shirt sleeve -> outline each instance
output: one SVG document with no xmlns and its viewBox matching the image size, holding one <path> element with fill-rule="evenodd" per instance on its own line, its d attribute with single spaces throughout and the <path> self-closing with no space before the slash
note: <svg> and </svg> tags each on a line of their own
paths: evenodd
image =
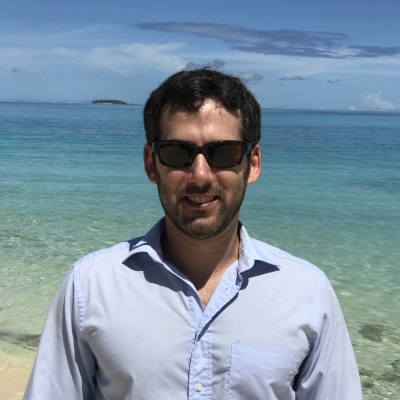
<svg viewBox="0 0 400 400">
<path fill-rule="evenodd" d="M 324 277 L 320 282 L 316 295 L 315 328 L 316 335 L 310 353 L 301 370 L 295 384 L 296 400 L 363 400 L 359 375 L 354 353 L 342 312 L 336 296 L 328 280 Z"/>
<path fill-rule="evenodd" d="M 88 400 L 94 398 L 95 382 L 95 359 L 87 343 L 82 337 L 79 327 L 79 310 L 74 281 L 74 272 L 72 268 L 62 282 L 50 307 L 44 326 L 40 341 L 34 366 L 25 393 L 24 400 L 57 400 L 61 399 L 78 400 Z"/>
</svg>

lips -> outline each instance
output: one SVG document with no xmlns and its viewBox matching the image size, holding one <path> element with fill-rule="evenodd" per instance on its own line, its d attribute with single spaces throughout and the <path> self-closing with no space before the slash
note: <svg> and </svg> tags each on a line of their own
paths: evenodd
<svg viewBox="0 0 400 400">
<path fill-rule="evenodd" d="M 188 200 L 193 203 L 200 204 L 208 203 L 214 200 L 214 197 L 203 197 L 187 196 Z"/>
</svg>

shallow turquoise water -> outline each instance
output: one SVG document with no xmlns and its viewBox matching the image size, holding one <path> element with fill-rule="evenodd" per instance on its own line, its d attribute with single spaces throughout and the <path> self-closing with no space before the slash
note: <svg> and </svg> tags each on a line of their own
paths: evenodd
<svg viewBox="0 0 400 400">
<path fill-rule="evenodd" d="M 249 189 L 240 217 L 253 236 L 284 249 L 317 265 L 327 273 L 338 295 L 349 329 L 362 376 L 366 399 L 400 399 L 400 211 L 400 115 L 263 111 L 263 171 L 260 180 Z M 49 303 L 62 277 L 74 261 L 87 253 L 145 233 L 162 215 L 155 186 L 148 183 L 143 171 L 141 156 L 144 138 L 141 122 L 141 109 L 129 106 L 112 106 L 60 104 L 0 103 L 0 339 L 10 341 L 26 349 L 40 332 Z"/>
</svg>

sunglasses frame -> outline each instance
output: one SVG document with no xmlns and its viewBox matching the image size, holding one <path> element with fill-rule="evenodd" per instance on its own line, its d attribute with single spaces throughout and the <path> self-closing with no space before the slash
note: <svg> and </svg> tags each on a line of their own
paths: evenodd
<svg viewBox="0 0 400 400">
<path fill-rule="evenodd" d="M 240 164 L 243 160 L 244 155 L 251 151 L 252 147 L 253 147 L 251 143 L 242 141 L 230 140 L 223 140 L 210 142 L 202 146 L 197 146 L 191 142 L 180 140 L 163 140 L 150 143 L 153 153 L 157 155 L 160 163 L 170 168 L 183 168 L 190 167 L 193 163 L 198 154 L 202 154 L 205 158 L 209 166 L 213 168 L 218 168 L 222 169 L 227 168 L 231 168 Z M 207 154 L 208 147 L 219 144 L 241 144 L 241 156 L 239 161 L 233 164 L 226 166 L 213 166 Z M 164 145 L 182 145 L 182 144 L 191 148 L 194 150 L 192 156 L 187 164 L 179 167 L 171 166 L 162 161 L 160 155 L 160 147 Z"/>
</svg>

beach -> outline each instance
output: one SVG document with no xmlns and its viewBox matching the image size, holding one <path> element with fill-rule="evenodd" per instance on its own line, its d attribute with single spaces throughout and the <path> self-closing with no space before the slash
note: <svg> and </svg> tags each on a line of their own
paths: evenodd
<svg viewBox="0 0 400 400">
<path fill-rule="evenodd" d="M 35 353 L 35 349 L 24 349 L 17 345 L 9 341 L 2 340 L 0 343 L 0 400 L 21 400 L 23 396 L 29 377 L 30 371 L 33 365 Z"/>
<path fill-rule="evenodd" d="M 263 157 L 263 170 L 259 181 L 248 189 L 240 218 L 251 236 L 283 249 L 316 265 L 326 273 L 338 297 L 348 328 L 362 379 L 364 398 L 368 400 L 400 400 L 400 247 L 400 114 L 263 110 L 263 130 L 260 144 Z M 75 261 L 90 252 L 143 235 L 163 214 L 155 187 L 146 180 L 142 164 L 142 149 L 144 141 L 140 107 L 78 104 L 11 103 L 1 102 L 0 107 L 0 265 L 0 400 L 21 398 L 32 367 L 39 338 L 49 305 L 64 275 Z"/>
<path fill-rule="evenodd" d="M 27 382 L 29 378 L 29 374 L 21 372 L 8 372 L 0 371 L 0 400 L 21 400 L 23 397 Z"/>
</svg>

